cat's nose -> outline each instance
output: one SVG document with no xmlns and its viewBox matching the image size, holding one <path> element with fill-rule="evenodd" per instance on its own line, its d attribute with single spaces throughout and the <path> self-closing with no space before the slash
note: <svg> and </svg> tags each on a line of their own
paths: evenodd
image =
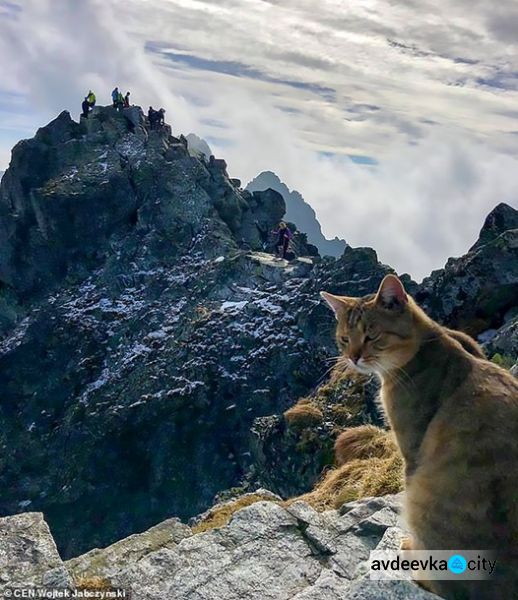
<svg viewBox="0 0 518 600">
<path fill-rule="evenodd" d="M 361 357 L 361 354 L 358 353 L 350 356 L 350 360 L 354 363 L 352 364 L 357 364 Z"/>
</svg>

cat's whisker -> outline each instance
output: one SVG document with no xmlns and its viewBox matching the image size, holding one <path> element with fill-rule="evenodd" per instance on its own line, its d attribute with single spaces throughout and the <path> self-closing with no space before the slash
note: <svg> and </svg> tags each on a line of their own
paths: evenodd
<svg viewBox="0 0 518 600">
<path fill-rule="evenodd" d="M 409 385 L 415 389 L 417 387 L 412 379 L 404 369 L 395 365 L 391 365 L 392 370 L 396 372 L 400 377 L 400 381 L 406 381 L 408 385 Z"/>
<path fill-rule="evenodd" d="M 338 372 L 342 375 L 346 373 L 350 367 L 350 365 L 347 358 L 345 357 L 341 357 L 341 359 L 337 362 L 336 367 Z"/>
<path fill-rule="evenodd" d="M 320 383 L 332 372 L 340 367 L 342 362 L 342 356 L 337 356 L 339 357 L 334 357 L 335 359 L 335 363 L 328 367 L 320 379 L 319 382 Z"/>
<path fill-rule="evenodd" d="M 401 369 L 391 364 L 388 366 L 378 363 L 378 366 L 381 372 L 385 377 L 393 379 L 395 382 L 405 389 L 410 392 L 412 391 L 412 386 L 415 390 L 415 385 L 408 375 Z M 399 373 L 399 371 L 407 377 L 407 382 Z"/>
<path fill-rule="evenodd" d="M 337 361 L 341 358 L 341 355 L 336 355 L 338 356 L 335 356 L 324 359 L 324 362 L 328 363 L 334 361 L 336 362 Z"/>
</svg>

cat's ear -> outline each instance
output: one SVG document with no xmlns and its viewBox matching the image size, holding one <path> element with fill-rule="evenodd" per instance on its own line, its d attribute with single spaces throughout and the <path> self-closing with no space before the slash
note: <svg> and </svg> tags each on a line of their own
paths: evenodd
<svg viewBox="0 0 518 600">
<path fill-rule="evenodd" d="M 408 298 L 403 285 L 397 276 L 390 274 L 385 276 L 380 286 L 376 296 L 376 303 L 388 309 L 399 309 L 405 306 L 408 302 Z"/>
<path fill-rule="evenodd" d="M 319 292 L 321 297 L 328 305 L 333 311 L 337 320 L 338 320 L 340 314 L 344 311 L 349 307 L 350 301 L 347 297 L 339 296 L 323 291 Z"/>
</svg>

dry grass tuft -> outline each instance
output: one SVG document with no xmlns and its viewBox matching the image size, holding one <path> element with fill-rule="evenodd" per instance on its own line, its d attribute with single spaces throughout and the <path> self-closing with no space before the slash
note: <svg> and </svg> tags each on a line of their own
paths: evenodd
<svg viewBox="0 0 518 600">
<path fill-rule="evenodd" d="M 101 577 L 95 576 L 80 576 L 75 579 L 75 583 L 76 589 L 80 590 L 95 591 L 111 591 L 112 587 L 110 583 L 107 579 Z"/>
<path fill-rule="evenodd" d="M 204 519 L 192 527 L 193 534 L 200 533 L 209 530 L 222 527 L 227 525 L 233 515 L 239 510 L 260 501 L 272 501 L 271 499 L 260 494 L 249 494 L 235 500 L 213 508 Z"/>
<path fill-rule="evenodd" d="M 306 399 L 303 399 L 285 412 L 284 417 L 289 427 L 295 429 L 302 429 L 313 426 L 318 425 L 323 422 L 324 416 L 322 410 L 317 406 Z"/>
<path fill-rule="evenodd" d="M 288 501 L 290 503 L 296 500 L 305 501 L 319 511 L 336 508 L 349 501 L 371 496 L 378 496 L 400 492 L 403 486 L 403 462 L 391 433 L 371 425 L 348 429 L 340 435 L 335 444 L 340 454 L 338 467 L 327 472 L 313 491 Z"/>
<path fill-rule="evenodd" d="M 384 458 L 392 455 L 397 448 L 391 434 L 380 428 L 373 425 L 362 425 L 364 426 L 355 427 L 344 430 L 337 438 L 334 445 L 335 457 L 335 463 L 339 467 L 355 459 Z"/>
</svg>

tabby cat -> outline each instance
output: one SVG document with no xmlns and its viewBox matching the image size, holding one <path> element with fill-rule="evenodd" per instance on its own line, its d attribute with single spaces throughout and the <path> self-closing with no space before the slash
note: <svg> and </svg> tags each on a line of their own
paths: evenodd
<svg viewBox="0 0 518 600">
<path fill-rule="evenodd" d="M 418 550 L 491 550 L 496 552 L 497 564 L 494 575 L 490 581 L 429 581 L 420 583 L 432 591 L 449 599 L 518 599 L 518 382 L 509 372 L 486 360 L 477 344 L 465 334 L 442 327 L 426 315 L 406 292 L 400 280 L 395 275 L 386 275 L 376 294 L 361 298 L 343 297 L 321 291 L 321 295 L 333 310 L 337 319 L 336 339 L 344 360 L 361 373 L 375 373 L 381 380 L 381 401 L 405 463 L 405 487 L 406 519 L 412 534 L 412 548 Z"/>
</svg>

